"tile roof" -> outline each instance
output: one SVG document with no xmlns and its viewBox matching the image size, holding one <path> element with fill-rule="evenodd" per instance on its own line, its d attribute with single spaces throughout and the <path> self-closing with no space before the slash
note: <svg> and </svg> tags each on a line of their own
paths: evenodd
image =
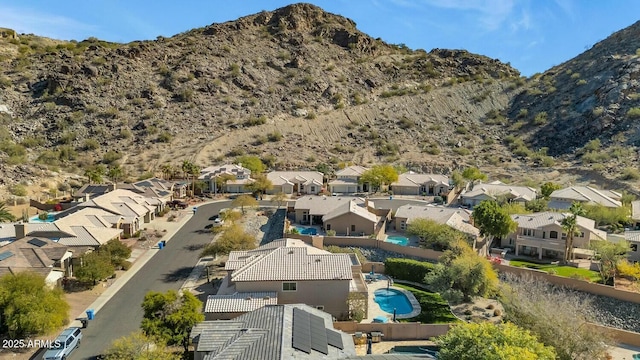
<svg viewBox="0 0 640 360">
<path fill-rule="evenodd" d="M 233 271 L 230 277 L 232 282 L 245 281 L 294 281 L 317 280 L 352 280 L 351 260 L 348 254 L 334 254 L 326 252 L 321 253 L 311 246 L 304 246 L 286 246 L 267 249 L 262 248 L 237 254 L 231 253 L 225 269 Z M 240 263 L 244 259 L 244 264 Z"/>
<path fill-rule="evenodd" d="M 223 174 L 229 174 L 235 176 L 250 176 L 251 170 L 245 168 L 240 165 L 236 164 L 226 164 L 224 165 L 207 167 L 201 170 L 201 175 L 197 178 L 202 180 L 214 178 Z"/>
<path fill-rule="evenodd" d="M 16 240 L 7 245 L 0 248 L 0 253 L 4 253 L 9 251 L 14 255 L 0 261 L 0 267 L 5 268 L 11 267 L 16 268 L 50 268 L 54 263 L 63 259 L 67 255 L 68 247 L 45 238 L 24 237 L 24 238 Z M 36 241 L 31 241 L 34 239 L 39 239 Z"/>
<path fill-rule="evenodd" d="M 444 175 L 436 174 L 420 174 L 411 171 L 398 175 L 398 181 L 391 184 L 393 186 L 401 186 L 418 187 L 424 184 L 431 183 L 449 186 L 449 180 L 448 176 Z"/>
<path fill-rule="evenodd" d="M 194 326 L 190 335 L 197 352 L 207 354 L 202 358 L 207 360 L 222 359 L 250 360 L 259 359 L 341 359 L 355 355 L 355 347 L 350 335 L 333 329 L 333 324 L 331 315 L 303 304 L 289 304 L 285 305 L 269 305 L 248 313 L 241 315 L 233 320 L 226 320 L 204 321 Z M 327 355 L 313 349 L 307 353 L 294 348 L 294 326 L 306 325 L 302 322 L 294 323 L 298 315 L 305 315 L 310 318 L 319 319 L 324 329 L 324 333 L 341 342 L 342 349 L 325 341 Z M 324 339 L 322 334 L 313 333 L 309 335 L 314 344 Z"/>
<path fill-rule="evenodd" d="M 524 186 L 516 186 L 502 183 L 498 181 L 490 183 L 479 183 L 475 185 L 472 190 L 462 194 L 461 198 L 473 198 L 484 194 L 493 198 L 497 196 L 511 194 L 512 199 L 530 201 L 537 197 L 537 190 L 533 188 Z"/>
<path fill-rule="evenodd" d="M 274 186 L 280 186 L 284 184 L 300 183 L 304 185 L 309 185 L 312 183 L 322 185 L 323 183 L 324 176 L 322 173 L 315 171 L 273 171 L 268 173 L 266 177 L 271 181 Z"/>
<path fill-rule="evenodd" d="M 572 186 L 567 188 L 556 190 L 550 195 L 549 208 L 556 208 L 556 206 L 561 206 L 557 208 L 567 208 L 566 204 L 562 203 L 562 200 L 569 200 L 581 202 L 599 204 L 608 207 L 619 207 L 623 205 L 619 200 L 621 196 L 619 193 L 613 191 L 596 189 L 588 186 Z"/>
<path fill-rule="evenodd" d="M 640 242 L 640 231 L 626 231 L 625 230 L 624 235 L 625 240 L 633 242 Z"/>
<path fill-rule="evenodd" d="M 212 295 L 208 296 L 205 306 L 205 313 L 225 313 L 248 312 L 252 311 L 267 305 L 277 305 L 277 292 L 237 292 L 229 295 Z"/>
<path fill-rule="evenodd" d="M 632 201 L 631 206 L 632 204 L 632 219 L 635 220 L 640 220 L 640 200 L 634 200 L 636 201 Z"/>
<path fill-rule="evenodd" d="M 353 165 L 340 170 L 335 173 L 335 175 L 339 177 L 342 176 L 360 176 L 369 169 L 361 166 L 355 165 Z"/>
<path fill-rule="evenodd" d="M 348 202 L 340 205 L 329 212 L 323 216 L 323 222 L 342 216 L 346 214 L 353 214 L 359 217 L 366 219 L 371 222 L 377 223 L 378 217 L 374 214 L 368 211 L 365 207 L 358 204 L 358 202 L 352 199 Z"/>
<path fill-rule="evenodd" d="M 470 223 L 471 211 L 464 209 L 459 209 L 428 205 L 421 205 L 409 204 L 398 207 L 394 216 L 397 218 L 403 218 L 407 219 L 407 225 L 416 219 L 429 219 L 441 224 L 445 224 L 455 229 L 473 236 L 479 236 L 479 230 Z"/>
<path fill-rule="evenodd" d="M 85 184 L 72 195 L 76 198 L 84 197 L 87 193 L 91 197 L 98 196 L 104 194 L 113 190 L 115 186 L 112 184 Z"/>
<path fill-rule="evenodd" d="M 511 215 L 512 219 L 518 223 L 518 227 L 530 229 L 539 229 L 554 224 L 561 226 L 562 220 L 570 215 L 569 213 L 563 213 L 547 211 L 548 212 L 543 212 L 528 214 L 517 214 Z M 596 229 L 594 220 L 580 216 L 577 216 L 577 225 L 582 228 L 593 233 L 600 238 L 606 239 L 606 232 Z"/>
<path fill-rule="evenodd" d="M 324 216 L 340 206 L 353 200 L 358 204 L 364 204 L 364 199 L 355 197 L 345 196 L 323 196 L 309 195 L 301 197 L 295 202 L 294 209 L 296 210 L 300 209 L 305 210 L 309 210 L 310 215 Z"/>
</svg>

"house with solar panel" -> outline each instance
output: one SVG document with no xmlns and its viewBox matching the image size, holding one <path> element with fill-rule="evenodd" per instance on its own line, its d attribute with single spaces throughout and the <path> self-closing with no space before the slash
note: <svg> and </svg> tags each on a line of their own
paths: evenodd
<svg viewBox="0 0 640 360">
<path fill-rule="evenodd" d="M 361 266 L 355 254 L 335 254 L 308 245 L 298 239 L 279 239 L 250 251 L 232 251 L 225 265 L 226 275 L 217 294 L 208 297 L 205 307 L 205 315 L 207 319 L 227 319 L 268 305 L 294 304 L 303 303 L 326 312 L 338 319 L 348 318 L 349 312 L 347 298 L 352 291 L 367 294 L 366 284 L 361 272 Z"/>
<path fill-rule="evenodd" d="M 194 360 L 234 359 L 267 359 L 271 360 L 284 359 L 337 359 L 352 358 L 356 356 L 355 348 L 351 335 L 333 328 L 332 315 L 307 305 L 299 304 L 288 304 L 286 305 L 268 305 L 239 316 L 232 320 L 224 320 L 204 321 L 194 326 L 190 335 L 191 340 L 195 347 Z"/>
<path fill-rule="evenodd" d="M 22 272 L 32 272 L 43 276 L 47 284 L 52 287 L 59 284 L 60 280 L 65 276 L 71 276 L 71 265 L 72 253 L 69 247 L 46 238 L 30 237 L 23 237 L 12 242 L 7 245 L 0 248 L 0 276 L 8 274 L 16 274 Z"/>
</svg>

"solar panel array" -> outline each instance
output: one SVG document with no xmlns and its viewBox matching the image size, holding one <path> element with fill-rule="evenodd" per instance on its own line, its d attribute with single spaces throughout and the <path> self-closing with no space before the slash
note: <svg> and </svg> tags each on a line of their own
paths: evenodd
<svg viewBox="0 0 640 360">
<path fill-rule="evenodd" d="M 4 260 L 13 256 L 15 255 L 10 251 L 6 251 L 2 253 L 0 253 L 0 261 Z"/>
<path fill-rule="evenodd" d="M 293 343 L 291 347 L 309 354 L 314 350 L 326 355 L 329 353 L 328 345 L 344 350 L 341 334 L 337 332 L 326 328 L 324 319 L 320 317 L 307 312 L 298 308 L 293 308 Z"/>
<path fill-rule="evenodd" d="M 35 246 L 39 247 L 43 247 L 44 246 L 48 243 L 40 239 L 36 238 L 33 239 L 29 240 L 28 243 Z"/>
</svg>

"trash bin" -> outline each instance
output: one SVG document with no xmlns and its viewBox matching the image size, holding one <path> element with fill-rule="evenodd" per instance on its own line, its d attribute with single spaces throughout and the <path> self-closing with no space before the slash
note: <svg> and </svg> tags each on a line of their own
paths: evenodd
<svg viewBox="0 0 640 360">
<path fill-rule="evenodd" d="M 164 247 L 164 242 L 162 241 L 161 240 L 158 244 L 158 248 L 161 249 L 165 248 Z"/>
<path fill-rule="evenodd" d="M 93 320 L 94 318 L 94 311 L 93 309 L 90 309 L 86 310 L 86 312 L 88 320 Z"/>
<path fill-rule="evenodd" d="M 163 248 L 166 247 L 166 240 L 163 240 L 161 241 Z"/>
<path fill-rule="evenodd" d="M 389 200 L 393 200 L 393 196 L 389 196 Z"/>
</svg>

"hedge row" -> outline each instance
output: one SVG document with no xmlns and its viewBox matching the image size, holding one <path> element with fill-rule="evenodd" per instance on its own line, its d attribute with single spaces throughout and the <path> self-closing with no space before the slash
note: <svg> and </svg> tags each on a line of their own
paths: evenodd
<svg viewBox="0 0 640 360">
<path fill-rule="evenodd" d="M 385 262 L 385 273 L 393 278 L 421 283 L 424 283 L 424 277 L 433 270 L 434 264 L 427 262 L 410 259 L 400 258 L 388 258 Z"/>
</svg>

